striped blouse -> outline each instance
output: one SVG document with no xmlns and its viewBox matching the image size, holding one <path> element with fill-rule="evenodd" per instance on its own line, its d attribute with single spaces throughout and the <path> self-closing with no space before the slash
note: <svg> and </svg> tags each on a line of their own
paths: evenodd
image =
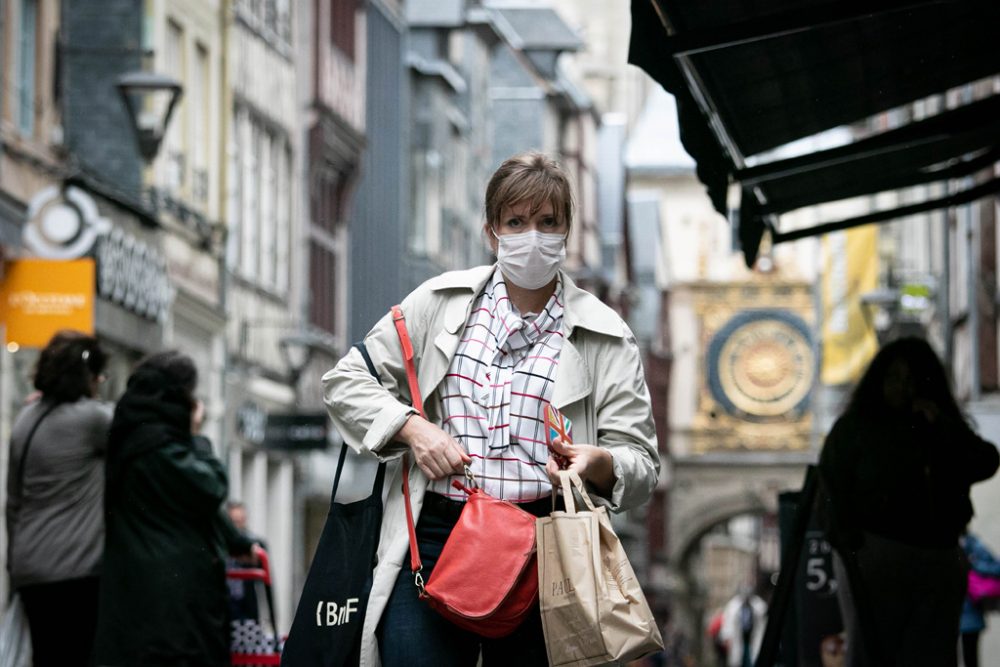
<svg viewBox="0 0 1000 667">
<path fill-rule="evenodd" d="M 541 312 L 522 316 L 510 300 L 502 274 L 497 269 L 474 303 L 454 358 L 444 379 L 441 392 L 443 428 L 465 447 L 472 459 L 470 467 L 481 487 L 494 497 L 517 502 L 528 502 L 551 495 L 551 486 L 545 468 L 549 454 L 544 431 L 544 406 L 551 399 L 563 334 L 562 280 L 558 279 L 555 291 Z M 456 500 L 465 500 L 465 493 L 450 486 L 453 479 L 464 480 L 462 474 L 430 482 L 429 490 Z"/>
</svg>

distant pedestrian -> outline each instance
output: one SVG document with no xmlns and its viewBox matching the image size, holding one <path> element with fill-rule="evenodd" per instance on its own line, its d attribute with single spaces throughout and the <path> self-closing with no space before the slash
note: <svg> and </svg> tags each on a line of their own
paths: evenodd
<svg viewBox="0 0 1000 667">
<path fill-rule="evenodd" d="M 245 553 L 251 549 L 250 541 L 242 540 L 221 508 L 227 493 L 227 478 L 221 462 L 212 454 L 210 443 L 198 435 L 204 415 L 204 405 L 194 397 L 198 374 L 191 358 L 176 352 L 163 352 L 147 358 L 136 367 L 116 408 L 109 441 L 106 508 L 107 534 L 97 640 L 98 665 L 113 667 L 217 667 L 229 666 L 229 626 L 225 565 L 226 547 Z"/>
<path fill-rule="evenodd" d="M 986 625 L 983 609 L 981 603 L 972 601 L 966 594 L 961 616 L 960 626 L 962 653 L 962 660 L 964 667 L 979 667 L 979 638 Z M 971 569 L 987 577 L 1000 577 L 1000 560 L 972 533 L 968 532 L 961 539 L 962 546 L 969 562 Z"/>
<path fill-rule="evenodd" d="M 821 480 L 826 491 L 826 524 L 828 537 L 836 550 L 835 565 L 844 595 L 841 599 L 848 636 L 848 666 L 950 667 L 956 664 L 960 613 L 966 588 L 967 564 L 957 540 L 974 514 L 969 495 L 971 484 L 993 476 L 1000 462 L 996 447 L 974 434 L 951 392 L 945 370 L 927 341 L 906 337 L 886 345 L 874 359 L 858 385 L 847 408 L 828 435 L 820 459 Z"/>
<path fill-rule="evenodd" d="M 240 623 L 248 620 L 259 621 L 259 605 L 255 581 L 244 579 L 228 579 L 228 583 L 230 610 L 230 621 Z M 234 500 L 226 501 L 225 508 L 228 516 L 241 539 L 246 542 L 255 543 L 266 550 L 266 544 L 263 539 L 254 534 L 249 530 L 246 506 L 243 502 Z M 227 567 L 234 568 L 245 567 L 248 563 L 248 559 L 244 557 L 237 558 L 231 557 L 227 560 Z"/>
<path fill-rule="evenodd" d="M 731 598 L 723 608 L 719 637 L 727 646 L 727 667 L 752 667 L 760 649 L 766 624 L 767 605 L 762 599 L 751 591 L 749 587 L 745 587 Z"/>
<path fill-rule="evenodd" d="M 265 542 L 262 538 L 253 533 L 249 528 L 249 519 L 245 503 L 238 500 L 230 500 L 225 503 L 225 509 L 234 527 L 244 538 L 260 545 L 261 547 L 266 549 Z"/>
<path fill-rule="evenodd" d="M 73 330 L 57 333 L 40 353 L 34 377 L 38 396 L 21 410 L 13 425 L 8 473 L 6 518 L 9 542 L 7 563 L 12 587 L 20 594 L 30 625 L 35 667 L 87 665 L 93 646 L 98 598 L 99 576 L 104 536 L 103 502 L 104 484 L 104 457 L 113 408 L 95 398 L 108 357 L 95 338 Z"/>
<path fill-rule="evenodd" d="M 684 629 L 676 620 L 669 610 L 665 614 L 665 620 L 661 632 L 664 642 L 664 649 L 658 654 L 660 663 L 653 663 L 651 658 L 647 659 L 648 667 L 653 667 L 657 664 L 661 667 L 694 667 L 695 664 L 692 643 Z"/>
</svg>

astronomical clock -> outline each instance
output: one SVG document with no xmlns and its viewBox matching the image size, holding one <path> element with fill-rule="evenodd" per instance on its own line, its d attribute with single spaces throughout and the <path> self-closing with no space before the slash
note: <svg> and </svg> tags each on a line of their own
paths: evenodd
<svg viewBox="0 0 1000 667">
<path fill-rule="evenodd" d="M 818 372 L 816 344 L 813 331 L 813 306 L 810 286 L 805 284 L 756 282 L 747 284 L 706 286 L 695 293 L 692 305 L 699 323 L 702 357 L 699 367 L 702 381 L 691 437 L 694 453 L 717 451 L 803 450 L 809 447 L 811 424 L 811 399 Z"/>
</svg>

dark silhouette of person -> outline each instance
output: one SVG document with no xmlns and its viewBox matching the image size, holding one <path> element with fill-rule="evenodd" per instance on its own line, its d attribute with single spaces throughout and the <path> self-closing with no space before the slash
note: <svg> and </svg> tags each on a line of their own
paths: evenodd
<svg viewBox="0 0 1000 667">
<path fill-rule="evenodd" d="M 974 513 L 969 495 L 971 485 L 994 475 L 1000 463 L 997 447 L 976 435 L 954 398 L 943 366 L 927 341 L 918 338 L 901 338 L 886 345 L 878 353 L 857 386 L 849 404 L 828 435 L 819 461 L 823 490 L 823 518 L 828 538 L 836 550 L 835 565 L 839 577 L 848 582 L 840 601 L 848 634 L 848 665 L 949 667 L 956 664 L 959 627 L 968 567 L 958 540 Z"/>
<path fill-rule="evenodd" d="M 199 434 L 205 412 L 203 403 L 195 397 L 198 375 L 193 359 L 174 350 L 150 355 L 136 367 L 116 408 L 109 435 L 105 502 L 106 536 L 96 642 L 97 665 L 112 667 L 227 667 L 230 663 L 228 644 L 229 628 L 225 555 L 249 553 L 253 543 L 240 537 L 222 508 L 229 487 L 223 464 L 213 454 L 210 442 Z"/>
</svg>

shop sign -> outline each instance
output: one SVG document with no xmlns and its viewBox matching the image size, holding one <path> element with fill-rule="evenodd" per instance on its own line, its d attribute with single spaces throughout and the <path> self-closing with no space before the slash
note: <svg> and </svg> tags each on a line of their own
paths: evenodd
<svg viewBox="0 0 1000 667">
<path fill-rule="evenodd" d="M 328 447 L 328 427 L 329 417 L 324 413 L 292 413 L 290 414 L 271 414 L 267 415 L 264 447 L 270 449 L 292 451 L 312 450 L 317 449 L 322 450 Z"/>
<path fill-rule="evenodd" d="M 36 256 L 47 259 L 73 259 L 82 257 L 89 253 L 99 237 L 110 230 L 111 224 L 109 220 L 101 216 L 96 203 L 84 190 L 71 186 L 62 189 L 57 186 L 51 186 L 43 189 L 34 196 L 29 204 L 26 224 L 23 231 L 23 244 Z"/>
<path fill-rule="evenodd" d="M 258 446 L 263 445 L 266 437 L 267 415 L 256 403 L 249 401 L 239 407 L 236 412 L 236 430 L 239 436 L 249 443 Z"/>
<path fill-rule="evenodd" d="M 94 263 L 92 259 L 64 260 L 31 259 L 8 261 L 3 281 L 0 285 L 0 320 L 6 325 L 6 342 L 30 348 L 43 348 L 55 332 L 64 329 L 74 329 L 91 335 L 94 330 Z"/>
<path fill-rule="evenodd" d="M 174 297 L 174 290 L 170 282 L 164 256 L 155 248 L 117 227 L 103 238 L 97 252 L 98 264 L 98 291 L 102 297 L 120 305 L 125 309 L 147 318 L 161 322 L 165 321 Z"/>
</svg>

